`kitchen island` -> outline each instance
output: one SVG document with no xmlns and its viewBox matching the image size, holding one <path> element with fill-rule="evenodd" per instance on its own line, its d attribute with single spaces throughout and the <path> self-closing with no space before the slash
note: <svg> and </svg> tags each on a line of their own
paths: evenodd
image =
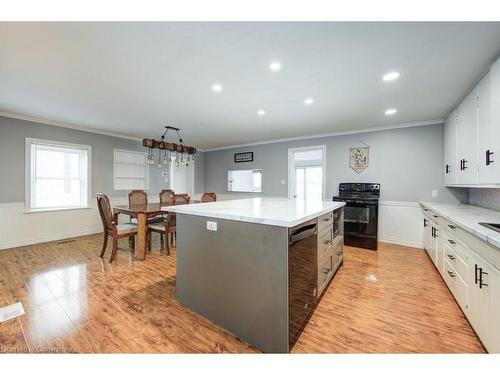
<svg viewBox="0 0 500 375">
<path fill-rule="evenodd" d="M 298 337 L 309 315 L 338 268 L 342 264 L 343 244 L 343 202 L 313 201 L 278 198 L 252 198 L 245 199 L 169 207 L 177 215 L 176 292 L 179 302 L 264 352 L 287 353 Z"/>
</svg>

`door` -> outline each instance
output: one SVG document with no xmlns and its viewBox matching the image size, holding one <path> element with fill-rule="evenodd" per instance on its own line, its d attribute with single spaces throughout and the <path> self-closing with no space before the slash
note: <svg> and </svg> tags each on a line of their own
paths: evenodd
<svg viewBox="0 0 500 375">
<path fill-rule="evenodd" d="M 479 175 L 479 183 L 484 184 L 500 184 L 500 167 L 499 163 L 495 162 L 500 152 L 500 59 L 491 68 L 490 72 L 482 78 L 478 86 L 479 106 L 479 129 L 478 133 L 479 139 L 478 161 Z"/>
<path fill-rule="evenodd" d="M 325 196 L 325 164 L 326 146 L 314 146 L 301 148 L 289 149 L 289 197 L 294 198 L 308 200 L 323 200 Z"/>
<path fill-rule="evenodd" d="M 469 250 L 468 255 L 468 273 L 467 282 L 468 286 L 467 299 L 467 315 L 468 319 L 484 345 L 489 352 L 496 353 L 500 353 L 500 272 L 494 268 L 491 264 L 483 259 L 474 252 Z"/>
<path fill-rule="evenodd" d="M 456 184 L 457 171 L 459 170 L 459 164 L 457 164 L 457 109 L 455 108 L 450 114 L 445 123 L 444 128 L 444 158 L 445 162 L 444 169 L 444 179 L 445 185 L 451 185 Z"/>
<path fill-rule="evenodd" d="M 477 99 L 477 90 L 475 87 L 459 106 L 458 109 L 457 134 L 457 148 L 458 164 L 459 168 L 457 176 L 457 184 L 477 184 L 478 180 L 477 163 L 477 140 L 478 122 Z"/>
</svg>

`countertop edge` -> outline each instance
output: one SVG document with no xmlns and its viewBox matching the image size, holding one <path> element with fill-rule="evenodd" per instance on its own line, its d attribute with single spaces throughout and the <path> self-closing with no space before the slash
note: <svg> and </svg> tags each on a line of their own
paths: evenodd
<svg viewBox="0 0 500 375">
<path fill-rule="evenodd" d="M 214 218 L 237 221 L 266 225 L 290 228 L 320 216 L 324 214 L 338 209 L 345 206 L 345 202 L 335 202 L 333 207 L 326 208 L 312 214 L 291 221 L 287 220 L 271 219 L 262 219 L 245 216 L 240 216 L 232 214 L 227 214 L 215 212 L 216 213 L 209 213 L 205 211 L 196 211 L 196 208 L 191 207 L 187 208 L 180 206 L 175 207 L 172 211 L 181 214 L 191 215 L 205 217 Z"/>
<path fill-rule="evenodd" d="M 432 210 L 437 213 L 444 218 L 452 222 L 462 229 L 473 235 L 481 240 L 494 247 L 500 250 L 500 239 L 493 237 L 486 232 L 490 231 L 493 232 L 493 235 L 498 236 L 495 232 L 487 228 L 483 228 L 486 233 L 480 232 L 457 219 L 449 215 L 440 208 L 433 207 L 433 202 L 418 202 L 421 206 Z M 486 209 L 478 206 L 463 204 L 465 206 L 477 207 L 486 210 Z"/>
</svg>

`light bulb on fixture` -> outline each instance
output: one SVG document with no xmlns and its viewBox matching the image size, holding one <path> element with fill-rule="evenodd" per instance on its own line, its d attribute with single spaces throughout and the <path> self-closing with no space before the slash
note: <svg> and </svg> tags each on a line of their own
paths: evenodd
<svg viewBox="0 0 500 375">
<path fill-rule="evenodd" d="M 148 153 L 148 163 L 152 165 L 154 164 L 154 160 L 153 149 L 151 148 L 149 148 Z"/>
<path fill-rule="evenodd" d="M 164 150 L 163 164 L 166 165 L 169 163 L 169 158 L 167 156 L 167 150 Z"/>
</svg>

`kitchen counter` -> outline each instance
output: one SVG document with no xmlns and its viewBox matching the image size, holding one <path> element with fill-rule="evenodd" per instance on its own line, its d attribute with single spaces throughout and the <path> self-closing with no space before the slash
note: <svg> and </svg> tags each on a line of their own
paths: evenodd
<svg viewBox="0 0 500 375">
<path fill-rule="evenodd" d="M 335 210 L 345 205 L 344 202 L 321 201 L 317 200 L 311 201 L 282 198 L 250 198 L 243 199 L 175 206 L 169 206 L 168 210 L 174 212 L 198 216 L 231 220 L 268 225 L 284 227 L 292 227 L 331 211 Z"/>
<path fill-rule="evenodd" d="M 500 223 L 500 212 L 472 205 L 455 203 L 433 202 L 420 202 L 421 206 L 429 209 L 452 222 L 457 226 L 476 236 L 486 242 L 500 249 L 500 233 L 480 225 L 479 222 L 494 223 Z"/>
<path fill-rule="evenodd" d="M 169 206 L 167 210 L 176 212 L 176 297 L 180 303 L 264 352 L 279 353 L 289 352 L 312 310 L 343 261 L 343 202 L 307 201 L 278 198 L 252 198 L 227 201 L 174 206 Z"/>
</svg>

